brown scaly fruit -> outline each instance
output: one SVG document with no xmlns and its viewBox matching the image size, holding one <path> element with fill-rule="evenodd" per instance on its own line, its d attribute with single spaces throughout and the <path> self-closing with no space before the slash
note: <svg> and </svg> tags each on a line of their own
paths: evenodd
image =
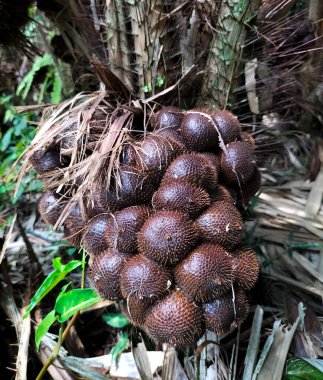
<svg viewBox="0 0 323 380">
<path fill-rule="evenodd" d="M 154 132 L 139 140 L 139 136 L 132 140 L 128 139 L 121 149 L 121 155 L 113 167 L 111 177 L 106 176 L 108 171 L 103 169 L 79 204 L 74 205 L 65 223 L 65 233 L 72 244 L 79 244 L 83 234 L 85 244 L 90 253 L 90 277 L 103 298 L 117 300 L 126 298 L 126 308 L 134 324 L 145 327 L 152 337 L 160 341 L 179 346 L 193 344 L 205 331 L 205 317 L 208 328 L 222 334 L 233 328 L 242 321 L 247 313 L 248 305 L 244 292 L 253 286 L 258 274 L 259 267 L 254 255 L 246 248 L 238 248 L 233 254 L 229 253 L 241 244 L 242 219 L 235 205 L 241 207 L 241 199 L 249 198 L 249 193 L 254 193 L 252 185 L 259 186 L 253 175 L 257 173 L 252 144 L 242 141 L 249 137 L 242 134 L 235 118 L 231 120 L 234 125 L 223 132 L 225 142 L 229 142 L 226 147 L 221 144 L 222 152 L 219 148 L 218 136 L 211 141 L 213 148 L 196 152 L 190 151 L 184 144 L 183 129 L 170 122 L 167 118 L 174 115 L 169 110 L 158 114 L 160 121 Z M 199 113 L 213 125 L 213 130 L 194 130 L 199 136 L 216 131 L 215 122 Z M 235 290 L 235 305 L 231 304 L 233 286 L 239 287 Z M 195 121 L 191 123 L 195 127 L 200 122 Z M 248 179 L 250 164 L 252 173 Z M 107 189 L 108 178 L 111 185 Z M 43 200 L 45 210 L 47 200 Z M 86 150 L 91 155 L 91 149 Z"/>
<path fill-rule="evenodd" d="M 116 180 L 118 184 L 116 191 L 118 202 L 118 209 L 138 204 L 149 204 L 152 196 L 155 189 L 155 185 L 152 181 L 150 176 L 142 171 L 130 166 L 122 166 L 118 172 L 119 178 Z"/>
<path fill-rule="evenodd" d="M 255 166 L 254 169 L 253 173 L 248 181 L 240 188 L 239 186 L 235 186 L 235 188 L 236 194 L 240 204 L 244 207 L 249 203 L 253 196 L 257 193 L 260 188 L 261 184 L 261 174 L 257 166 Z"/>
<path fill-rule="evenodd" d="M 242 237 L 242 231 L 241 231 L 243 223 L 240 213 L 232 203 L 222 201 L 214 203 L 198 217 L 195 223 L 204 241 L 214 244 L 219 244 L 225 248 L 230 250 L 240 242 Z"/>
<path fill-rule="evenodd" d="M 221 168 L 223 177 L 226 183 L 231 184 L 240 184 L 241 187 L 250 179 L 254 171 L 255 165 L 255 159 L 252 147 L 246 142 L 237 141 L 229 144 L 226 147 L 226 151 L 222 151 L 221 162 Z"/>
<path fill-rule="evenodd" d="M 67 157 L 61 156 L 59 150 L 53 148 L 46 150 L 36 150 L 30 158 L 30 162 L 38 174 L 44 174 L 58 169 L 63 167 L 67 165 Z"/>
<path fill-rule="evenodd" d="M 100 214 L 91 219 L 88 224 L 85 231 L 84 236 L 84 244 L 87 252 L 94 255 L 98 255 L 104 251 L 108 249 L 108 245 L 105 239 L 106 232 L 109 218 L 109 214 Z"/>
<path fill-rule="evenodd" d="M 121 292 L 120 283 L 120 275 L 123 269 L 123 268 L 130 256 L 110 248 L 98 255 L 99 256 L 95 256 L 90 267 L 89 277 L 97 291 L 103 299 L 112 300 L 119 300 L 123 299 Z"/>
<path fill-rule="evenodd" d="M 133 325 L 140 327 L 144 324 L 146 317 L 150 307 L 152 306 L 151 300 L 145 299 L 138 299 L 138 297 L 131 295 L 129 295 L 125 301 L 123 309 L 123 313 L 126 314 L 126 315 Z"/>
<path fill-rule="evenodd" d="M 125 265 L 121 273 L 121 290 L 123 297 L 127 299 L 130 295 L 138 299 L 138 300 L 143 299 L 149 300 L 158 298 L 164 294 L 172 284 L 172 275 L 170 270 L 162 267 L 159 265 L 141 255 L 136 255 L 129 260 Z"/>
<path fill-rule="evenodd" d="M 188 296 L 191 299 L 196 302 L 207 302 L 220 297 L 230 289 L 233 281 L 233 261 L 231 256 L 225 249 L 218 245 L 203 244 L 194 249 L 183 261 L 181 261 L 175 269 L 175 281 Z"/>
<path fill-rule="evenodd" d="M 159 181 L 164 173 L 168 165 L 179 155 L 184 152 L 185 146 L 181 144 L 173 139 L 168 137 L 155 134 L 151 134 L 146 137 L 139 145 L 138 150 L 138 166 L 144 171 L 149 173 L 155 177 L 155 180 Z"/>
<path fill-rule="evenodd" d="M 178 107 L 170 106 L 168 107 L 164 107 L 158 112 L 153 116 L 153 121 L 154 129 L 157 130 L 165 128 L 169 128 L 175 130 L 179 128 L 184 115 L 183 114 Z"/>
<path fill-rule="evenodd" d="M 221 169 L 221 165 L 220 160 L 221 158 L 219 154 L 215 154 L 211 152 L 205 152 L 203 153 L 199 153 L 198 156 L 202 157 L 208 161 L 210 165 L 214 166 L 216 170 L 217 173 L 219 173 Z"/>
<path fill-rule="evenodd" d="M 119 198 L 115 190 L 110 190 L 106 189 L 106 185 L 105 185 L 100 181 L 95 181 L 92 186 L 91 192 L 86 195 L 86 206 L 88 214 L 92 217 L 102 213 L 113 212 L 122 208 L 123 204 L 119 200 Z"/>
<path fill-rule="evenodd" d="M 228 202 L 233 204 L 234 202 L 233 196 L 232 195 L 228 189 L 222 185 L 218 184 L 215 189 L 211 194 L 210 192 L 210 198 L 212 203 L 219 202 L 223 201 Z"/>
<path fill-rule="evenodd" d="M 87 207 L 91 216 L 104 212 L 112 212 L 131 206 L 139 204 L 150 203 L 152 195 L 155 190 L 155 183 L 153 183 L 151 177 L 147 174 L 135 167 L 129 166 L 121 166 L 112 182 L 113 182 L 108 190 L 103 181 L 94 181 L 91 193 L 87 195 L 88 198 Z"/>
<path fill-rule="evenodd" d="M 134 167 L 137 166 L 138 154 L 135 147 L 133 143 L 129 142 L 130 143 L 125 143 L 122 148 L 120 159 L 122 165 L 125 166 L 130 166 Z"/>
<path fill-rule="evenodd" d="M 73 245 L 79 245 L 84 231 L 87 223 L 87 216 L 82 212 L 79 204 L 75 202 L 67 212 L 69 211 L 68 215 L 64 222 L 64 234 L 66 239 Z"/>
<path fill-rule="evenodd" d="M 250 133 L 246 132 L 241 132 L 241 141 L 242 141 L 248 144 L 254 149 L 255 149 L 256 145 L 255 139 L 253 137 Z"/>
<path fill-rule="evenodd" d="M 157 210 L 163 209 L 168 210 L 176 210 L 188 213 L 191 217 L 195 217 L 201 213 L 204 209 L 210 205 L 210 198 L 207 192 L 203 189 L 193 184 L 183 181 L 177 180 L 163 183 L 154 194 L 152 200 L 153 207 Z"/>
<path fill-rule="evenodd" d="M 240 324 L 244 321 L 248 314 L 249 306 L 247 298 L 244 292 L 240 289 L 235 289 L 234 293 L 230 291 L 222 297 L 212 302 L 208 303 L 204 305 L 204 313 L 206 325 L 206 328 L 210 330 L 215 332 L 217 335 L 221 336 L 233 330 Z"/>
<path fill-rule="evenodd" d="M 173 291 L 159 302 L 158 302 L 148 311 L 145 323 L 145 326 L 152 337 L 158 341 L 164 343 L 164 342 L 177 347 L 184 347 L 192 344 L 201 337 L 204 332 L 204 326 L 203 313 L 201 308 L 195 305 L 187 298 L 183 292 L 179 291 Z"/>
<path fill-rule="evenodd" d="M 192 222 L 185 213 L 177 211 L 158 211 L 149 217 L 138 234 L 138 245 L 139 251 L 148 258 L 164 266 L 171 266 L 176 264 L 185 257 L 196 244 L 198 240 L 198 235 L 194 227 Z"/>
<path fill-rule="evenodd" d="M 217 126 L 219 133 L 223 140 L 224 144 L 229 144 L 227 143 L 233 142 L 239 139 L 241 130 L 241 126 L 236 116 L 235 116 L 230 112 L 226 110 L 222 110 L 214 113 L 211 116 Z"/>
<path fill-rule="evenodd" d="M 48 191 L 49 192 L 44 193 L 40 199 L 38 207 L 39 207 L 39 211 L 42 218 L 46 223 L 53 225 L 55 225 L 55 224 L 59 218 L 63 209 L 63 204 L 59 200 L 52 192 Z"/>
<path fill-rule="evenodd" d="M 163 178 L 162 182 L 165 183 L 176 180 L 180 180 L 189 182 L 196 185 L 208 191 L 214 190 L 218 180 L 218 173 L 214 165 L 210 166 L 209 161 L 205 158 L 198 154 L 185 154 L 181 155 L 174 160 L 168 167 Z"/>
<path fill-rule="evenodd" d="M 260 265 L 256 255 L 254 251 L 249 248 L 244 248 L 236 250 L 232 255 L 233 259 L 233 272 L 236 283 L 242 288 L 246 290 L 250 290 L 255 285 L 259 275 Z"/>
<path fill-rule="evenodd" d="M 108 218 L 104 237 L 108 245 L 126 253 L 135 254 L 137 250 L 137 240 L 136 236 L 144 223 L 148 218 L 152 211 L 149 207 L 143 206 L 131 206 L 116 212 Z"/>
<path fill-rule="evenodd" d="M 208 111 L 201 109 L 194 109 L 189 111 L 185 115 L 181 124 L 180 130 L 184 140 L 186 146 L 191 150 L 200 152 L 212 150 L 216 150 L 218 147 L 218 134 L 213 122 L 210 116 L 208 116 Z"/>
<path fill-rule="evenodd" d="M 157 136 L 161 136 L 168 140 L 169 141 L 173 141 L 177 143 L 182 148 L 184 152 L 187 150 L 184 140 L 179 131 L 175 130 L 171 128 L 164 128 L 156 131 L 155 133 Z"/>
</svg>

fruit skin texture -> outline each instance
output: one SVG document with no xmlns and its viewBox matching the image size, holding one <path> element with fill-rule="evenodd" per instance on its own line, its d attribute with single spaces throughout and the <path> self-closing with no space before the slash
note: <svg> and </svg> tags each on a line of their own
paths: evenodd
<svg viewBox="0 0 323 380">
<path fill-rule="evenodd" d="M 160 180 L 165 171 L 167 167 L 176 157 L 184 152 L 185 147 L 177 141 L 169 137 L 155 134 L 151 134 L 146 137 L 142 142 L 138 148 L 138 167 L 145 172 L 151 174 L 155 176 L 156 180 Z"/>
<path fill-rule="evenodd" d="M 215 299 L 221 296 L 230 289 L 233 281 L 233 261 L 231 255 L 220 246 L 216 245 L 203 244 L 194 249 L 183 261 L 181 261 L 175 269 L 175 281 L 189 298 L 196 302 L 207 302 Z"/>
<path fill-rule="evenodd" d="M 60 152 L 55 149 L 49 149 L 45 151 L 38 150 L 34 152 L 30 159 L 32 165 L 38 174 L 44 174 L 48 172 L 56 170 L 64 166 L 66 162 L 66 158 L 60 156 Z"/>
<path fill-rule="evenodd" d="M 206 110 L 197 109 L 195 110 L 193 109 L 185 115 L 181 124 L 180 130 L 184 140 L 186 146 L 191 150 L 201 152 L 216 149 L 218 146 L 218 134 L 216 129 L 211 119 L 203 115 L 209 112 Z"/>
<path fill-rule="evenodd" d="M 235 281 L 242 289 L 249 290 L 254 287 L 258 278 L 260 269 L 260 265 L 256 255 L 254 251 L 248 248 L 237 249 L 232 255 L 233 259 L 233 270 Z"/>
<path fill-rule="evenodd" d="M 230 112 L 226 110 L 223 110 L 216 112 L 211 115 L 212 118 L 216 124 L 220 134 L 224 143 L 227 144 L 236 140 L 240 137 L 241 127 L 239 122 L 236 116 L 235 116 Z"/>
<path fill-rule="evenodd" d="M 134 146 L 130 144 L 124 144 L 122 148 L 121 156 L 120 161 L 121 159 L 121 164 L 125 166 L 136 166 L 137 163 L 138 155 Z"/>
<path fill-rule="evenodd" d="M 217 172 L 219 173 L 221 168 L 220 159 L 220 154 L 216 154 L 209 152 L 205 152 L 203 153 L 198 153 L 198 157 L 199 156 L 207 160 L 209 164 L 210 165 L 214 166 Z"/>
<path fill-rule="evenodd" d="M 142 299 L 150 300 L 161 296 L 165 293 L 172 283 L 172 275 L 170 270 L 162 267 L 150 260 L 140 255 L 136 255 L 129 260 L 125 265 L 121 273 L 121 290 L 123 297 L 127 299 L 130 296 L 139 300 Z"/>
<path fill-rule="evenodd" d="M 162 137 L 168 141 L 175 143 L 185 152 L 187 149 L 183 138 L 179 132 L 179 131 L 176 130 L 172 128 L 164 128 L 156 131 L 155 134 Z"/>
<path fill-rule="evenodd" d="M 131 254 L 135 254 L 137 250 L 137 242 L 136 235 L 139 231 L 144 223 L 152 212 L 151 208 L 144 206 L 131 206 L 116 212 L 108 218 L 104 237 L 109 247 L 113 247 L 123 252 Z"/>
<path fill-rule="evenodd" d="M 240 202 L 243 207 L 246 207 L 252 198 L 258 191 L 260 189 L 261 183 L 261 174 L 257 166 L 256 165 L 250 179 L 240 188 L 236 187 L 237 198 L 239 199 L 239 204 Z"/>
<path fill-rule="evenodd" d="M 141 327 L 143 326 L 149 309 L 152 305 L 151 300 L 143 299 L 139 299 L 135 296 L 131 295 L 129 295 L 125 301 L 125 309 L 126 307 L 125 313 L 129 320 L 136 326 Z"/>
<path fill-rule="evenodd" d="M 189 183 L 194 184 L 208 191 L 213 191 L 216 187 L 218 178 L 218 174 L 215 165 L 210 165 L 209 160 L 201 155 L 192 153 L 194 154 L 185 154 L 181 155 L 174 160 L 168 167 L 163 178 L 162 183 L 167 183 L 176 180 L 186 181 Z"/>
<path fill-rule="evenodd" d="M 138 234 L 138 244 L 139 252 L 148 258 L 164 266 L 171 266 L 176 264 L 185 257 L 196 244 L 198 240 L 198 235 L 194 227 L 192 222 L 185 213 L 177 211 L 158 211 L 149 217 Z"/>
<path fill-rule="evenodd" d="M 180 125 L 184 115 L 183 114 L 178 107 L 170 106 L 168 107 L 163 107 L 160 111 L 155 114 L 153 119 L 155 128 L 155 130 L 159 129 L 168 128 L 175 130 L 177 130 L 178 129 Z"/>
<path fill-rule="evenodd" d="M 221 160 L 221 164 L 222 174 L 224 179 L 226 183 L 231 184 L 238 184 L 242 185 L 246 183 L 251 177 L 253 173 L 255 166 L 255 160 L 252 147 L 246 142 L 236 141 L 238 142 L 231 143 L 226 146 L 226 151 L 222 152 Z"/>
<path fill-rule="evenodd" d="M 119 177 L 116 181 L 121 186 L 117 185 L 115 191 L 117 195 L 117 200 L 118 204 L 116 209 L 120 209 L 122 208 L 139 204 L 143 204 L 150 203 L 154 190 L 154 185 L 148 175 L 142 171 L 133 167 L 129 166 L 124 166 L 120 168 L 118 173 Z"/>
<path fill-rule="evenodd" d="M 179 291 L 172 291 L 172 292 L 154 305 L 147 314 L 145 325 L 150 335 L 155 339 L 163 343 L 168 343 L 177 347 L 184 347 L 194 343 L 198 339 L 201 337 L 204 332 L 204 322 L 202 309 L 194 304 L 187 298 L 183 292 Z"/>
<path fill-rule="evenodd" d="M 255 139 L 253 137 L 250 133 L 246 132 L 241 132 L 241 141 L 242 141 L 248 144 L 254 149 L 255 149 L 256 145 Z"/>
<path fill-rule="evenodd" d="M 108 249 L 108 245 L 105 239 L 105 233 L 107 228 L 108 222 L 108 218 L 109 214 L 99 214 L 90 220 L 87 226 L 84 236 L 84 244 L 87 252 L 94 255 L 98 255 L 102 252 Z"/>
<path fill-rule="evenodd" d="M 118 209 L 122 206 L 118 200 L 117 194 L 113 191 L 107 190 L 104 184 L 100 182 L 102 181 L 98 181 L 93 183 L 91 191 L 86 196 L 86 205 L 88 213 L 91 217 L 95 216 L 102 213 L 109 212 L 113 212 Z"/>
<path fill-rule="evenodd" d="M 63 205 L 59 203 L 59 201 L 52 192 L 48 191 L 41 196 L 38 207 L 42 218 L 45 222 L 46 223 L 53 225 L 57 222 L 63 209 Z"/>
<path fill-rule="evenodd" d="M 214 244 L 218 244 L 229 250 L 230 250 L 240 242 L 242 237 L 242 228 L 243 222 L 240 214 L 234 205 L 226 201 L 219 202 L 215 202 L 196 219 L 195 223 L 204 241 Z"/>
<path fill-rule="evenodd" d="M 204 304 L 204 313 L 206 325 L 206 328 L 213 331 L 218 335 L 221 336 L 229 332 L 234 330 L 238 325 L 244 321 L 248 314 L 249 306 L 247 298 L 244 292 L 240 289 L 235 289 L 234 292 L 230 291 L 220 298 L 210 303 Z"/>
<path fill-rule="evenodd" d="M 230 192 L 227 188 L 222 185 L 218 184 L 215 189 L 210 195 L 211 201 L 212 203 L 224 201 L 227 202 L 234 204 L 234 200 Z"/>
<path fill-rule="evenodd" d="M 195 217 L 203 211 L 206 207 L 210 205 L 210 198 L 207 192 L 203 189 L 193 184 L 188 183 L 184 181 L 175 180 L 162 184 L 154 195 L 152 201 L 153 206 L 155 209 L 176 210 L 188 213 L 191 217 Z"/>
<path fill-rule="evenodd" d="M 81 239 L 87 223 L 87 216 L 82 213 L 80 205 L 76 202 L 69 210 L 69 214 L 65 220 L 63 226 L 64 224 L 64 236 L 71 244 L 76 246 L 80 244 Z"/>
<path fill-rule="evenodd" d="M 72 229 L 67 225 L 64 225 L 64 238 L 73 246 L 79 246 L 81 242 L 82 237 L 82 233 L 80 231 L 76 231 Z"/>
<path fill-rule="evenodd" d="M 92 194 L 88 194 L 89 202 L 88 200 L 87 205 L 90 215 L 93 216 L 99 213 L 108 212 L 112 212 L 131 206 L 139 204 L 150 203 L 153 194 L 155 190 L 154 186 L 149 175 L 135 167 L 127 166 L 121 166 L 114 179 L 113 178 L 113 183 L 108 190 L 102 180 L 93 183 Z"/>
<path fill-rule="evenodd" d="M 101 254 L 99 256 L 95 256 L 91 265 L 90 268 L 89 276 L 93 283 L 100 296 L 104 299 L 111 300 L 119 300 L 123 299 L 121 292 L 120 283 L 120 275 L 123 268 L 127 261 L 131 257 L 114 249 L 109 248 Z"/>
</svg>

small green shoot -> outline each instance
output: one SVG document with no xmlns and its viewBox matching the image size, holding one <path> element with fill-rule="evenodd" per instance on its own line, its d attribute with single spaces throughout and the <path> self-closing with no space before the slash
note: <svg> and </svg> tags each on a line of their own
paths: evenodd
<svg viewBox="0 0 323 380">
<path fill-rule="evenodd" d="M 25 318 L 28 314 L 56 285 L 64 279 L 68 273 L 82 265 L 82 261 L 78 260 L 72 261 L 65 265 L 61 263 L 61 258 L 57 258 L 53 259 L 53 266 L 55 270 L 49 274 L 42 284 L 41 284 L 26 310 L 23 317 Z"/>
<path fill-rule="evenodd" d="M 56 321 L 62 324 L 70 318 L 76 313 L 84 309 L 101 300 L 94 290 L 89 288 L 73 289 L 67 292 L 67 289 L 71 283 L 64 285 L 56 299 L 54 308 L 43 320 L 39 325 L 35 333 L 36 348 L 39 349 L 41 341 L 52 325 Z M 35 307 L 38 302 L 61 281 L 66 278 L 69 272 L 81 266 L 83 270 L 82 275 L 85 270 L 85 250 L 83 250 L 83 260 L 74 260 L 65 265 L 61 263 L 61 258 L 55 258 L 53 261 L 53 265 L 54 271 L 49 274 L 37 291 L 26 311 L 24 317 Z"/>
<path fill-rule="evenodd" d="M 39 349 L 41 341 L 46 334 L 49 330 L 49 329 L 55 321 L 56 323 L 57 317 L 55 313 L 55 310 L 53 310 L 44 318 L 38 326 L 36 331 L 35 334 L 35 341 L 37 352 L 39 352 Z"/>
</svg>

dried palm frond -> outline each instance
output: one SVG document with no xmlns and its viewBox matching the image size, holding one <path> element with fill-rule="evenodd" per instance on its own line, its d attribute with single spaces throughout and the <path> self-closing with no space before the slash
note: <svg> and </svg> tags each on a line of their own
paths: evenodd
<svg viewBox="0 0 323 380">
<path fill-rule="evenodd" d="M 55 107 L 49 107 L 44 110 L 40 130 L 24 154 L 25 161 L 21 169 L 18 186 L 29 163 L 35 155 L 42 156 L 43 152 L 50 150 L 59 150 L 61 159 L 68 164 L 63 167 L 42 174 L 45 188 L 50 189 L 56 189 L 60 197 L 68 201 L 64 212 L 57 224 L 64 221 L 75 203 L 82 204 L 85 200 L 85 195 L 89 196 L 87 201 L 91 202 L 94 183 L 99 183 L 99 187 L 108 189 L 113 184 L 118 184 L 118 167 L 119 157 L 123 144 L 133 140 L 133 133 L 144 133 L 144 110 L 138 102 L 118 103 L 114 96 L 110 98 L 107 91 L 89 94 L 79 94 Z M 134 125 L 133 121 L 138 115 L 142 115 L 142 123 Z M 134 128 L 142 128 L 135 132 Z"/>
<path fill-rule="evenodd" d="M 237 88 L 234 93 L 239 102 L 234 108 L 247 115 L 250 109 L 256 118 L 273 113 L 286 124 L 311 133 L 322 124 L 322 109 L 321 105 L 323 72 L 320 62 L 323 49 L 323 36 L 318 27 L 317 19 L 309 18 L 310 9 L 306 6 L 300 7 L 296 1 L 288 1 L 264 0 L 257 15 L 256 23 L 257 29 L 251 29 L 246 51 L 248 55 L 243 56 L 243 61 L 246 60 L 245 73 L 245 85 Z M 247 93 L 248 102 L 244 99 Z M 246 103 L 250 107 L 245 107 Z"/>
</svg>

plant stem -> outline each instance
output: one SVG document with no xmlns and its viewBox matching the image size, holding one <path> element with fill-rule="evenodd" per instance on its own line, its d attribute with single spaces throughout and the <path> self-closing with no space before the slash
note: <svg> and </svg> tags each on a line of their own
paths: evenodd
<svg viewBox="0 0 323 380">
<path fill-rule="evenodd" d="M 82 272 L 81 285 L 81 289 L 84 289 L 85 283 L 85 266 L 86 262 L 85 259 L 86 255 L 86 251 L 84 247 L 82 249 Z"/>
<path fill-rule="evenodd" d="M 59 332 L 59 336 L 58 341 L 53 350 L 51 354 L 48 358 L 42 369 L 38 375 L 36 379 L 37 380 L 41 380 L 47 371 L 47 370 L 52 363 L 54 362 L 58 355 L 60 347 L 61 347 L 62 339 L 63 325 L 61 325 L 60 328 Z"/>
</svg>

